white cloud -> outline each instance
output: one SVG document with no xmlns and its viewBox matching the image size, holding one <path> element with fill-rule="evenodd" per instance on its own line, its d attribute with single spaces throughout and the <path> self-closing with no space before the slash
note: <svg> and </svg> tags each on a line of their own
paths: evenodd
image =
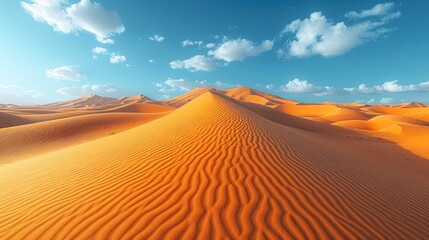
<svg viewBox="0 0 429 240">
<path fill-rule="evenodd" d="M 429 81 L 417 83 L 417 84 L 402 85 L 398 84 L 398 80 L 394 80 L 392 81 L 387 81 L 380 85 L 376 85 L 372 86 L 369 87 L 364 84 L 361 84 L 356 87 L 348 88 L 344 88 L 344 90 L 350 93 L 384 93 L 389 92 L 387 93 L 408 92 L 424 92 L 429 91 Z"/>
<path fill-rule="evenodd" d="M 269 84 L 264 87 L 268 90 L 274 90 L 275 86 L 274 84 Z"/>
<path fill-rule="evenodd" d="M 108 50 L 102 47 L 97 47 L 93 48 L 91 52 L 94 54 L 105 54 L 109 51 Z"/>
<path fill-rule="evenodd" d="M 155 59 L 151 59 L 147 62 L 151 63 L 155 63 Z"/>
<path fill-rule="evenodd" d="M 193 46 L 196 45 L 200 47 L 202 46 L 203 42 L 204 41 L 192 41 L 188 39 L 181 42 L 181 43 L 183 47 L 189 46 Z"/>
<path fill-rule="evenodd" d="M 154 84 L 158 89 L 159 87 L 159 92 L 168 93 L 168 92 L 183 91 L 188 91 L 192 90 L 196 88 L 208 87 L 212 87 L 222 89 L 237 87 L 239 85 L 235 84 L 227 83 L 219 81 L 212 83 L 206 80 L 198 81 L 193 81 L 182 79 L 167 79 L 165 82 L 161 83 L 154 83 Z"/>
<path fill-rule="evenodd" d="M 330 86 L 321 86 L 315 85 L 311 83 L 306 80 L 301 80 L 297 78 L 294 79 L 289 81 L 285 84 L 278 87 L 277 86 L 273 84 L 269 84 L 265 86 L 266 89 L 272 91 L 278 91 L 287 93 L 304 94 L 311 94 L 318 97 L 335 94 L 342 93 L 342 91 Z"/>
<path fill-rule="evenodd" d="M 390 2 L 387 3 L 384 3 L 375 5 L 373 8 L 366 10 L 364 10 L 359 13 L 355 11 L 348 12 L 348 13 L 344 15 L 348 18 L 361 18 L 379 16 L 384 16 L 388 14 L 390 14 L 391 10 L 393 10 L 394 6 L 394 3 Z"/>
<path fill-rule="evenodd" d="M 81 0 L 80 2 L 72 4 L 68 6 L 69 1 L 65 0 L 32 0 L 32 2 L 21 2 L 21 6 L 37 21 L 46 23 L 52 26 L 56 32 L 69 33 L 80 31 L 85 31 L 94 34 L 99 42 L 107 44 L 113 44 L 112 35 L 122 33 L 125 29 L 121 22 L 121 20 L 116 12 L 108 11 L 102 7 L 99 3 L 94 2 L 94 3 L 89 0 Z"/>
<path fill-rule="evenodd" d="M 204 46 L 207 48 L 211 48 L 215 47 L 215 44 L 213 43 L 208 43 Z"/>
<path fill-rule="evenodd" d="M 213 70 L 216 66 L 216 63 L 210 58 L 203 55 L 197 55 L 185 60 L 177 60 L 170 62 L 170 67 L 173 69 L 186 69 L 192 71 L 209 71 Z"/>
<path fill-rule="evenodd" d="M 126 57 L 122 55 L 114 53 L 113 52 L 110 56 L 110 63 L 116 64 L 117 63 L 121 63 L 126 61 Z"/>
<path fill-rule="evenodd" d="M 311 94 L 315 96 L 323 96 L 337 94 L 343 95 L 348 94 L 374 94 L 389 93 L 412 92 L 429 92 L 429 81 L 414 84 L 402 85 L 398 84 L 398 80 L 388 81 L 383 83 L 379 85 L 368 86 L 365 84 L 361 84 L 356 87 L 342 88 L 337 88 L 330 86 L 321 86 L 315 85 L 305 80 L 301 80 L 296 78 L 278 87 L 273 84 L 269 84 L 265 86 L 266 89 L 272 91 L 277 91 L 289 93 L 298 93 Z M 388 101 L 387 98 L 382 101 Z"/>
<path fill-rule="evenodd" d="M 313 93 L 317 92 L 321 90 L 321 87 L 313 85 L 306 80 L 301 80 L 297 78 L 296 78 L 292 80 L 281 86 L 280 85 L 280 90 L 284 92 L 291 93 Z"/>
<path fill-rule="evenodd" d="M 393 103 L 394 99 L 395 98 L 383 98 L 378 101 L 382 104 L 389 104 Z"/>
<path fill-rule="evenodd" d="M 104 55 L 108 53 L 108 50 L 106 48 L 100 47 L 96 47 L 91 50 L 91 51 L 93 55 L 93 58 L 96 59 L 98 58 L 98 55 Z"/>
<path fill-rule="evenodd" d="M 221 59 L 227 62 L 240 61 L 246 58 L 259 55 L 264 52 L 272 50 L 273 45 L 273 41 L 267 40 L 263 41 L 258 45 L 251 41 L 244 39 L 238 38 L 240 39 L 230 40 L 225 42 L 216 49 L 215 50 L 211 50 L 208 54 L 213 56 L 218 59 Z"/>
<path fill-rule="evenodd" d="M 148 38 L 150 39 L 150 40 L 158 42 L 161 42 L 165 40 L 165 37 L 164 37 L 160 35 L 156 34 Z"/>
<path fill-rule="evenodd" d="M 376 20 L 368 20 L 356 23 L 348 26 L 343 22 L 334 23 L 329 20 L 320 12 L 313 12 L 308 18 L 295 20 L 286 26 L 281 33 L 282 37 L 285 34 L 294 34 L 294 40 L 287 42 L 285 48 L 280 48 L 277 52 L 279 56 L 306 57 L 306 56 L 319 55 L 326 57 L 331 57 L 341 55 L 354 48 L 366 42 L 375 40 L 391 31 L 391 29 L 384 27 L 390 20 L 400 16 L 400 12 L 390 13 L 391 8 L 385 8 L 386 13 L 382 13 L 383 18 Z M 370 15 L 369 12 L 365 15 L 372 16 L 379 16 L 377 15 Z M 371 14 L 375 14 L 374 10 Z M 346 15 L 354 15 L 350 13 Z"/>
<path fill-rule="evenodd" d="M 79 70 L 79 66 L 67 65 L 68 66 L 63 66 L 52 69 L 46 71 L 46 76 L 53 79 L 58 80 L 78 81 L 83 80 L 85 77 L 80 74 Z"/>
<path fill-rule="evenodd" d="M 394 102 L 394 98 L 386 97 L 388 98 L 381 98 L 378 102 L 376 99 L 372 98 L 368 100 L 357 100 L 353 102 L 360 103 L 373 105 L 378 104 L 392 104 Z"/>
<path fill-rule="evenodd" d="M 82 96 L 88 94 L 95 93 L 93 94 L 109 95 L 120 96 L 126 92 L 125 90 L 121 89 L 117 86 L 112 84 L 85 84 L 80 87 L 66 87 L 58 89 L 57 92 L 63 95 L 74 96 Z"/>
</svg>

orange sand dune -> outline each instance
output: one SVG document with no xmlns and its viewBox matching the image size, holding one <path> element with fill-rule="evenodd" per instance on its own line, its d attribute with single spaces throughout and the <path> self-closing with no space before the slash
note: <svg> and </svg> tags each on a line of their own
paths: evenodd
<svg viewBox="0 0 429 240">
<path fill-rule="evenodd" d="M 207 92 L 166 116 L 138 127 L 107 137 L 28 159 L 0 165 L 0 239 L 233 239 L 426 239 L 429 235 L 429 162 L 403 149 L 394 143 L 375 138 L 371 141 L 361 141 L 343 136 L 327 135 L 316 128 L 343 129 L 337 127 L 306 120 L 315 131 L 302 130 L 296 123 L 290 123 L 284 119 L 300 119 L 262 105 L 240 102 L 219 94 Z M 283 122 L 272 122 L 265 113 L 273 110 Z"/>
<path fill-rule="evenodd" d="M 334 105 L 316 104 L 299 104 L 293 105 L 285 104 L 281 104 L 276 107 L 276 109 L 282 112 L 302 117 L 319 117 L 323 116 L 338 113 L 336 112 L 340 109 L 338 107 Z"/>
<path fill-rule="evenodd" d="M 125 113 L 104 113 L 73 117 L 57 120 L 49 121 L 2 129 L 0 131 L 0 163 L 8 162 L 40 154 L 89 141 L 114 134 L 140 125 L 166 115 L 166 113 L 141 114 Z"/>
<path fill-rule="evenodd" d="M 424 113 L 429 113 L 429 107 L 406 108 L 401 107 L 385 106 L 373 106 L 369 107 L 363 108 L 361 109 L 365 111 L 370 111 L 375 113 L 391 115 L 406 115 Z"/>
<path fill-rule="evenodd" d="M 166 100 L 162 102 L 166 104 L 175 107 L 180 107 L 193 100 L 194 99 L 207 92 L 221 92 L 223 93 L 224 91 L 219 90 L 212 88 L 197 88 L 189 92 L 174 98 L 167 100 Z"/>
<path fill-rule="evenodd" d="M 257 90 L 242 86 L 226 90 L 220 90 L 212 88 L 197 88 L 187 93 L 172 99 L 163 101 L 165 104 L 176 107 L 180 107 L 201 95 L 207 92 L 212 92 L 221 94 L 225 95 L 234 99 L 265 105 L 271 105 L 275 107 L 279 104 L 285 104 L 287 105 L 292 104 L 296 104 L 297 102 L 290 100 L 284 99 L 277 96 L 272 95 L 258 91 Z"/>
<path fill-rule="evenodd" d="M 131 103 L 122 106 L 110 109 L 103 112 L 123 112 L 144 113 L 151 113 L 166 112 L 170 112 L 176 109 L 176 108 L 170 106 L 157 104 L 145 103 Z"/>
<path fill-rule="evenodd" d="M 340 121 L 332 124 L 339 126 L 343 126 L 344 127 L 361 129 L 366 130 L 378 131 L 392 125 L 402 124 L 410 125 L 429 126 L 429 122 L 424 121 L 403 116 L 381 115 L 372 118 L 367 121 L 363 120 L 358 120 Z"/>
<path fill-rule="evenodd" d="M 174 107 L 167 106 L 155 103 L 138 103 L 138 100 L 137 103 L 133 102 L 129 103 L 122 103 L 118 106 L 114 106 L 108 105 L 104 107 L 100 105 L 96 109 L 92 108 L 93 109 L 74 108 L 62 109 L 48 110 L 36 108 L 32 109 L 16 109 L 7 111 L 8 113 L 12 113 L 17 116 L 25 119 L 31 122 L 40 122 L 60 119 L 91 114 L 98 113 L 120 112 L 141 113 L 152 113 L 169 112 L 174 110 Z M 20 123 L 15 125 L 21 125 Z"/>
<path fill-rule="evenodd" d="M 110 107 L 119 106 L 118 99 L 106 97 L 102 97 L 94 94 L 89 94 L 85 96 L 74 100 L 49 104 L 43 106 L 44 108 L 59 109 L 80 108 L 89 108 L 94 109 Z"/>
<path fill-rule="evenodd" d="M 258 91 L 257 90 L 242 86 L 239 87 L 227 90 L 224 93 L 225 95 L 238 100 L 242 100 L 246 102 L 250 102 L 265 105 L 291 104 L 296 104 L 297 102 L 290 100 L 284 99 L 277 96 L 272 95 Z"/>
</svg>

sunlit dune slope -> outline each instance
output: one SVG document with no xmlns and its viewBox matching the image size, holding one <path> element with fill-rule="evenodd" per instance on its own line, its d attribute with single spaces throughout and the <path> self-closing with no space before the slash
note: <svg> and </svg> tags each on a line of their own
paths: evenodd
<svg viewBox="0 0 429 240">
<path fill-rule="evenodd" d="M 31 124 L 26 125 L 0 129 L 0 164 L 36 155 L 43 154 L 47 152 L 82 143 L 121 132 L 166 115 L 166 113 L 140 114 L 126 113 L 101 113 L 90 115 L 80 116 Z"/>
<path fill-rule="evenodd" d="M 194 99 L 207 92 L 214 92 L 223 93 L 223 91 L 212 88 L 197 88 L 184 94 L 168 100 L 162 102 L 166 104 L 175 107 L 180 107 L 193 100 Z"/>
<path fill-rule="evenodd" d="M 201 95 L 207 92 L 211 92 L 220 94 L 225 95 L 234 99 L 249 102 L 275 107 L 279 104 L 296 104 L 297 102 L 290 100 L 284 99 L 267 93 L 261 92 L 257 90 L 242 86 L 226 90 L 220 90 L 213 88 L 197 88 L 185 94 L 179 96 L 172 99 L 163 101 L 163 103 L 176 107 L 180 107 Z"/>
<path fill-rule="evenodd" d="M 0 239 L 178 239 L 419 239 L 425 239 L 429 234 L 429 184 L 428 180 L 429 161 L 421 159 L 394 144 L 382 140 L 360 141 L 308 131 L 289 126 L 288 122 L 276 123 L 258 114 L 257 104 L 244 104 L 215 93 L 205 93 L 164 117 L 127 131 L 41 156 L 0 166 Z M 329 125 L 313 122 L 315 127 Z"/>
<path fill-rule="evenodd" d="M 164 105 L 145 103 L 132 103 L 114 108 L 104 111 L 105 112 L 123 112 L 144 113 L 151 113 L 166 112 L 170 112 L 176 109 L 176 108 L 170 106 Z"/>
<path fill-rule="evenodd" d="M 255 103 L 263 105 L 268 105 L 289 104 L 297 104 L 297 102 L 290 100 L 284 99 L 277 96 L 271 95 L 267 93 L 261 92 L 257 90 L 242 86 L 234 88 L 225 91 L 224 93 L 225 95 L 238 100 L 242 100 L 242 101 Z"/>
</svg>

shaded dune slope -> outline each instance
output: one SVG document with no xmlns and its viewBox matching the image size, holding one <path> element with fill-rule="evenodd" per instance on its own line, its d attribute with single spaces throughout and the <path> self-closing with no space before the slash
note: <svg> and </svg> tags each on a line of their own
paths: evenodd
<svg viewBox="0 0 429 240">
<path fill-rule="evenodd" d="M 427 180 L 429 162 L 418 158 L 389 142 L 362 142 L 347 140 L 338 141 L 335 136 L 327 136 L 278 123 L 269 120 L 249 108 L 229 98 L 207 92 L 193 101 L 164 117 L 125 132 L 42 156 L 0 166 L 0 239 L 107 239 L 177 239 L 361 239 L 416 239 L 425 239 L 429 234 L 429 184 Z M 382 145 L 389 151 L 377 152 L 376 145 Z"/>
<path fill-rule="evenodd" d="M 27 119 L 17 116 L 8 113 L 0 112 L 0 128 L 4 128 L 14 126 L 26 124 L 31 123 L 31 121 Z"/>
<path fill-rule="evenodd" d="M 99 114 L 79 116 L 19 126 L 2 129 L 0 131 L 0 164 L 47 152 L 90 141 L 99 138 L 111 135 L 140 125 L 166 115 L 165 113 L 142 114 L 124 113 L 101 113 Z"/>
</svg>

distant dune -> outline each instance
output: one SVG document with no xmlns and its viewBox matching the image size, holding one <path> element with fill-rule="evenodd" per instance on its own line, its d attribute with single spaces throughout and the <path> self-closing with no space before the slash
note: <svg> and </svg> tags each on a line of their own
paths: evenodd
<svg viewBox="0 0 429 240">
<path fill-rule="evenodd" d="M 23 119 L 22 123 L 0 128 L 0 239 L 429 239 L 429 151 L 427 147 L 429 136 L 428 107 L 423 104 L 409 104 L 372 106 L 359 104 L 303 104 L 244 87 L 227 90 L 201 88 L 164 102 L 156 102 L 140 95 L 130 98 L 113 99 L 90 95 L 77 100 L 31 108 L 9 107 L 0 111 L 4 119 Z"/>
</svg>

